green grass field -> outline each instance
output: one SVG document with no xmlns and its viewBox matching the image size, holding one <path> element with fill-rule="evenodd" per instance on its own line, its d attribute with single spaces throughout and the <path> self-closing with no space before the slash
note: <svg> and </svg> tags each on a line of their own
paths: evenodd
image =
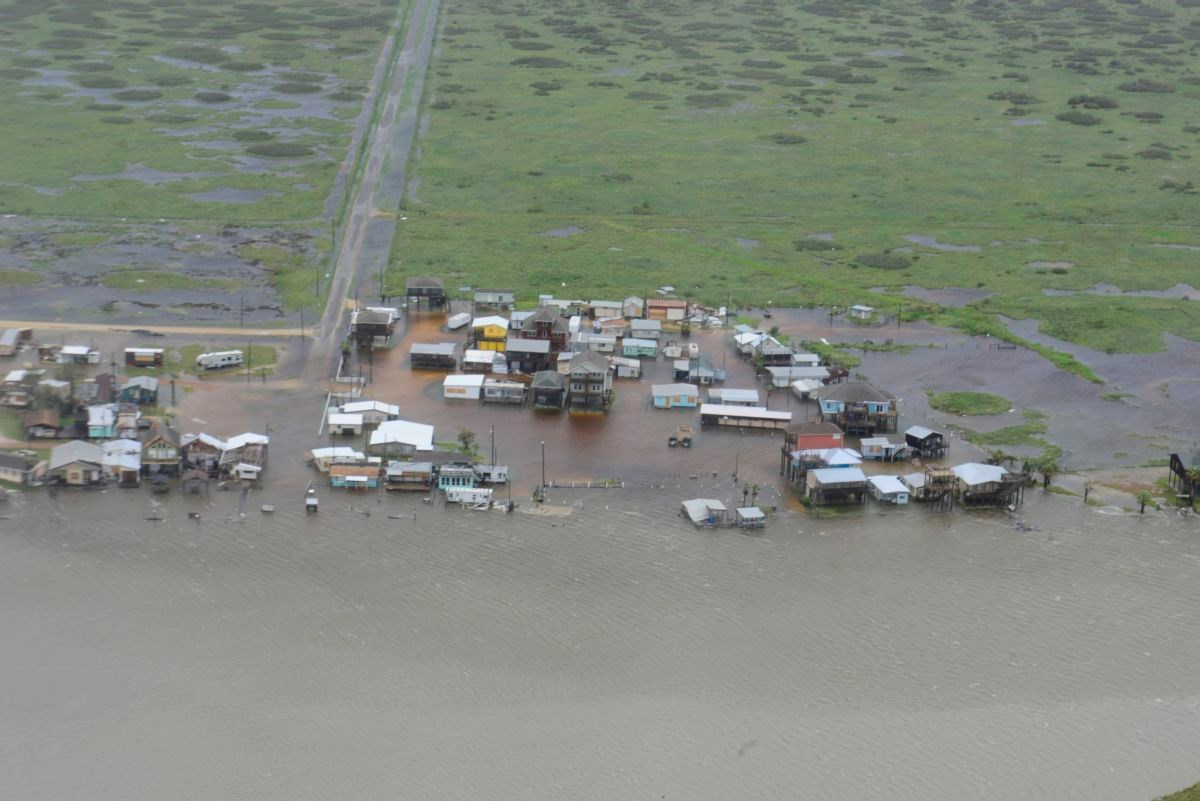
<svg viewBox="0 0 1200 801">
<path fill-rule="evenodd" d="M 1157 801 L 1200 801 L 1200 783 L 1191 787 L 1161 798 Z"/>
<path fill-rule="evenodd" d="M 1088 295 L 1098 283 L 1140 292 L 1196 282 L 1195 148 L 1200 130 L 1200 80 L 1191 48 L 1200 40 L 1200 9 L 1171 4 L 1129 6 L 1115 1 L 1049 9 L 1008 2 L 969 6 L 930 2 L 772 4 L 683 4 L 660 10 L 568 0 L 541 4 L 536 14 L 516 0 L 476 3 L 446 0 L 428 104 L 429 125 L 407 205 L 413 211 L 396 236 L 391 282 L 416 274 L 442 275 L 449 285 L 511 286 L 527 301 L 544 291 L 567 297 L 619 297 L 671 283 L 683 294 L 711 304 L 840 305 L 865 301 L 887 313 L 973 328 L 997 326 L 995 315 L 1039 319 L 1043 332 L 1104 351 L 1150 351 L 1162 348 L 1162 331 L 1200 340 L 1200 312 L 1185 298 Z M 947 309 L 902 293 L 907 286 L 983 291 L 969 309 Z"/>
</svg>

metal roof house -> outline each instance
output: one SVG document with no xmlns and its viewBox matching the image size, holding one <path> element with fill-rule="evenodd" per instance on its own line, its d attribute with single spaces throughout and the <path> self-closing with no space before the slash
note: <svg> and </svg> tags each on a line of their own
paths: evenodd
<svg viewBox="0 0 1200 801">
<path fill-rule="evenodd" d="M 888 503 L 903 505 L 909 503 L 909 488 L 898 477 L 887 475 L 872 476 L 868 479 L 871 495 L 882 503 Z"/>
<path fill-rule="evenodd" d="M 431 310 L 443 308 L 448 303 L 443 283 L 440 279 L 424 276 L 415 276 L 406 279 L 405 290 L 406 302 L 410 308 L 415 307 L 419 309 L 422 304 Z"/>
<path fill-rule="evenodd" d="M 515 292 L 504 290 L 484 289 L 474 291 L 473 299 L 476 306 L 511 310 L 515 309 Z"/>
<path fill-rule="evenodd" d="M 829 378 L 829 372 L 827 368 L 822 366 L 814 367 L 796 366 L 786 365 L 772 365 L 764 367 L 764 371 L 769 375 L 772 386 L 779 388 L 786 388 L 797 380 L 811 380 L 823 382 Z"/>
<path fill-rule="evenodd" d="M 687 500 L 682 503 L 682 509 L 681 513 L 697 527 L 711 527 L 723 525 L 728 521 L 728 508 L 720 500 L 705 498 Z"/>
<path fill-rule="evenodd" d="M 758 390 L 752 389 L 724 388 L 709 388 L 708 393 L 709 402 L 720 404 L 757 407 L 761 405 L 760 396 Z"/>
<path fill-rule="evenodd" d="M 394 420 L 382 423 L 371 433 L 367 449 L 369 454 L 410 456 L 419 452 L 433 452 L 434 427 L 405 420 Z"/>
<path fill-rule="evenodd" d="M 100 483 L 103 479 L 103 471 L 102 466 L 103 452 L 99 445 L 77 440 L 54 447 L 51 451 L 48 468 L 48 473 L 51 478 L 69 485 L 84 485 Z"/>
<path fill-rule="evenodd" d="M 867 459 L 883 461 L 893 461 L 904 457 L 907 447 L 905 443 L 893 443 L 886 437 L 868 437 L 861 439 L 860 445 L 863 456 Z"/>
<path fill-rule="evenodd" d="M 458 350 L 458 344 L 451 342 L 441 343 L 414 343 L 410 350 L 410 366 L 415 369 L 453 369 L 457 368 Z"/>
<path fill-rule="evenodd" d="M 537 408 L 552 409 L 561 409 L 566 403 L 566 377 L 562 373 L 547 370 L 538 372 L 533 376 L 530 386 L 530 393 L 533 405 Z"/>
<path fill-rule="evenodd" d="M 792 413 L 787 411 L 770 410 L 763 408 L 704 403 L 700 405 L 701 425 L 716 425 L 749 429 L 768 430 L 786 430 L 792 419 Z"/>
<path fill-rule="evenodd" d="M 658 349 L 656 340 L 631 337 L 625 337 L 622 341 L 621 351 L 623 356 L 635 358 L 646 357 L 652 358 L 656 356 Z"/>
<path fill-rule="evenodd" d="M 362 413 L 348 413 L 331 411 L 328 413 L 327 424 L 329 435 L 357 436 L 362 434 L 363 430 L 364 419 Z"/>
<path fill-rule="evenodd" d="M 687 408 L 694 408 L 698 406 L 700 401 L 700 391 L 695 385 L 680 383 L 672 384 L 658 384 L 652 385 L 651 390 L 654 408 L 665 409 L 682 407 Z"/>
<path fill-rule="evenodd" d="M 474 374 L 470 375 L 450 375 L 445 378 L 443 384 L 443 398 L 450 399 L 480 400 L 485 379 L 482 374 Z"/>
<path fill-rule="evenodd" d="M 880 390 L 863 382 L 845 382 L 824 386 L 818 394 L 822 417 L 835 423 L 848 433 L 871 435 L 896 430 L 897 421 L 896 400 Z"/>
<path fill-rule="evenodd" d="M 912 426 L 905 431 L 905 443 L 918 456 L 925 458 L 938 458 L 945 455 L 949 450 L 949 444 L 942 433 L 923 426 Z"/>
<path fill-rule="evenodd" d="M 809 470 L 805 495 L 818 505 L 838 503 L 861 503 L 867 494 L 868 483 L 865 475 L 859 467 L 844 467 Z"/>
<path fill-rule="evenodd" d="M 629 324 L 631 335 L 638 338 L 656 340 L 660 338 L 662 333 L 662 321 L 658 319 L 632 319 Z"/>
<path fill-rule="evenodd" d="M 1019 477 L 1000 466 L 969 462 L 954 466 L 952 470 L 958 482 L 959 499 L 966 505 L 1001 505 L 1010 504 L 1017 500 L 1020 484 Z"/>
</svg>

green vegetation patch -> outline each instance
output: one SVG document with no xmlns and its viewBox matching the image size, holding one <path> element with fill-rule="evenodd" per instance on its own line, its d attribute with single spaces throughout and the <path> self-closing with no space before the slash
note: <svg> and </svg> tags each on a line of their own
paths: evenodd
<svg viewBox="0 0 1200 801">
<path fill-rule="evenodd" d="M 1011 402 L 1001 396 L 988 393 L 962 391 L 962 392 L 929 393 L 929 403 L 932 408 L 948 413 L 967 416 L 1000 414 L 1008 411 L 1012 406 Z"/>
<path fill-rule="evenodd" d="M 39 283 L 43 280 L 43 276 L 34 272 L 22 270 L 4 269 L 0 269 L 0 287 L 8 287 L 31 286 Z"/>
</svg>

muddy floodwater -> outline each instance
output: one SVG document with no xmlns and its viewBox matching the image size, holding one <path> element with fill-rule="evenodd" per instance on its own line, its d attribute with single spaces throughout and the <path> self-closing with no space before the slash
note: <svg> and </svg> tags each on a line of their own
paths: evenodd
<svg viewBox="0 0 1200 801">
<path fill-rule="evenodd" d="M 439 374 L 407 369 L 408 342 L 451 339 L 432 317 L 416 319 L 394 350 L 348 368 L 375 380 L 364 395 L 400 404 L 405 417 L 435 424 L 437 441 L 453 441 L 462 426 L 476 431 L 486 449 L 493 424 L 502 461 L 514 466 L 516 513 L 468 512 L 410 495 L 347 494 L 327 488 L 303 460 L 306 449 L 332 440 L 317 432 L 325 397 L 318 387 L 214 379 L 187 387 L 177 417 L 181 430 L 269 430 L 272 440 L 266 480 L 261 488 L 156 496 L 147 489 L 19 493 L 0 508 L 0 696 L 7 700 L 0 738 L 0 797 L 107 801 L 451 798 L 458 799 L 792 798 L 1143 801 L 1195 781 L 1200 743 L 1200 641 L 1194 636 L 1200 533 L 1196 520 L 1153 511 L 1143 515 L 1031 490 L 1014 518 L 1005 512 L 866 507 L 825 518 L 808 513 L 779 491 L 777 437 L 702 429 L 691 451 L 665 447 L 666 433 L 696 413 L 646 409 L 650 382 L 664 379 L 670 365 L 646 360 L 646 378 L 616 383 L 617 406 L 608 416 L 572 416 L 441 400 Z M 682 499 L 740 500 L 734 470 L 779 512 L 762 532 L 697 531 L 677 514 Z M 536 511 L 527 494 L 540 479 L 542 441 L 549 480 L 619 479 L 618 489 L 552 490 L 547 504 Z M 727 386 L 753 387 L 750 367 L 722 349 L 720 331 L 692 337 L 730 376 Z M 822 324 L 815 313 L 778 313 L 777 321 L 796 332 Z M 310 480 L 318 485 L 322 511 L 306 516 L 300 501 Z M 772 394 L 771 407 L 810 415 L 804 404 Z M 956 439 L 951 462 L 972 452 Z"/>
</svg>

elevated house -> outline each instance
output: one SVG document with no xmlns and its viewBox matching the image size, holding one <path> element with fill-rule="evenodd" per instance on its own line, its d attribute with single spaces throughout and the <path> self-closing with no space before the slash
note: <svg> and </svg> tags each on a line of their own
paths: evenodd
<svg viewBox="0 0 1200 801">
<path fill-rule="evenodd" d="M 442 343 L 414 343 L 410 350 L 410 366 L 415 369 L 443 369 L 452 370 L 458 367 L 458 344 L 451 342 Z"/>
<path fill-rule="evenodd" d="M 612 376 L 607 359 L 600 355 L 592 352 L 582 352 L 573 357 L 569 363 L 567 379 L 568 383 L 567 402 L 572 409 L 601 410 L 607 408 L 611 400 L 612 388 Z"/>
<path fill-rule="evenodd" d="M 706 386 L 711 384 L 715 381 L 724 381 L 726 372 L 715 368 L 707 359 L 697 357 L 686 359 L 677 359 L 672 362 L 673 377 L 677 380 Z"/>
<path fill-rule="evenodd" d="M 356 414 L 362 416 L 362 427 L 367 428 L 372 427 L 389 420 L 399 419 L 400 406 L 375 400 L 357 400 L 344 403 L 339 407 L 341 412 L 347 414 Z"/>
<path fill-rule="evenodd" d="M 27 439 L 53 439 L 59 437 L 61 430 L 61 415 L 57 409 L 41 409 L 27 412 L 23 418 L 23 425 Z"/>
<path fill-rule="evenodd" d="M 385 486 L 387 490 L 396 491 L 412 491 L 427 492 L 433 487 L 435 476 L 434 468 L 432 462 L 398 461 L 388 461 L 384 473 Z"/>
<path fill-rule="evenodd" d="M 422 453 L 428 454 L 434 451 L 434 426 L 403 420 L 395 420 L 382 423 L 370 434 L 367 450 L 369 455 L 410 457 Z"/>
<path fill-rule="evenodd" d="M 744 406 L 761 406 L 759 391 L 754 389 L 720 388 L 713 387 L 708 390 L 708 398 L 709 402 L 718 404 Z"/>
<path fill-rule="evenodd" d="M 115 435 L 117 419 L 117 408 L 116 404 L 109 403 L 90 406 L 87 409 L 87 435 L 89 439 L 109 439 Z"/>
<path fill-rule="evenodd" d="M 75 440 L 53 448 L 50 456 L 47 475 L 54 480 L 67 485 L 78 486 L 98 484 L 104 480 L 103 464 L 103 453 L 100 446 L 79 440 Z"/>
<path fill-rule="evenodd" d="M 696 408 L 700 402 L 700 391 L 695 385 L 680 383 L 672 384 L 656 384 L 651 387 L 652 400 L 654 408 L 666 409 L 673 408 Z"/>
<path fill-rule="evenodd" d="M 437 489 L 444 491 L 456 488 L 475 488 L 478 484 L 478 476 L 472 465 L 465 463 L 447 463 L 440 466 L 437 473 L 436 483 Z"/>
<path fill-rule="evenodd" d="M 753 354 L 754 360 L 763 367 L 770 366 L 781 366 L 788 367 L 792 366 L 794 353 L 790 347 L 781 343 L 773 337 L 769 336 L 760 341 Z"/>
<path fill-rule="evenodd" d="M 117 405 L 116 418 L 113 435 L 119 438 L 136 439 L 142 429 L 149 425 L 149 419 L 143 421 L 140 409 L 136 404 L 122 402 Z"/>
<path fill-rule="evenodd" d="M 486 308 L 513 311 L 516 305 L 515 295 L 512 291 L 488 289 L 475 290 L 473 297 L 475 308 Z"/>
<path fill-rule="evenodd" d="M 329 469 L 330 485 L 333 487 L 364 491 L 380 487 L 380 466 L 376 463 L 347 464 L 332 464 Z"/>
<path fill-rule="evenodd" d="M 549 343 L 549 352 L 560 352 L 566 349 L 569 337 L 568 322 L 553 309 L 547 306 L 542 306 L 534 312 L 524 321 L 520 334 L 520 338 L 530 340 L 544 341 Z"/>
<path fill-rule="evenodd" d="M 142 444 L 137 440 L 121 438 L 107 441 L 101 444 L 101 462 L 102 470 L 108 478 L 116 480 L 120 487 L 135 487 L 140 484 L 142 465 Z"/>
<path fill-rule="evenodd" d="M 540 371 L 533 375 L 530 385 L 530 395 L 533 405 L 538 408 L 551 409 L 562 409 L 566 402 L 566 376 L 556 371 Z"/>
<path fill-rule="evenodd" d="M 1169 468 L 1168 479 L 1169 485 L 1175 492 L 1178 499 L 1193 503 L 1198 489 L 1200 489 L 1200 480 L 1196 480 L 1200 473 L 1200 450 L 1187 454 L 1171 453 L 1169 457 Z"/>
<path fill-rule="evenodd" d="M 141 465 L 143 473 L 148 476 L 159 474 L 173 476 L 179 475 L 181 470 L 181 437 L 174 428 L 162 421 L 155 421 L 149 428 L 142 432 L 141 441 L 142 448 Z"/>
<path fill-rule="evenodd" d="M 868 494 L 868 481 L 862 470 L 857 467 L 812 469 L 808 473 L 805 494 L 815 505 L 825 505 L 855 503 L 861 503 Z"/>
<path fill-rule="evenodd" d="M 48 469 L 47 461 L 23 454 L 0 451 L 0 480 L 19 485 L 26 485 L 39 480 L 45 476 Z"/>
<path fill-rule="evenodd" d="M 869 437 L 861 439 L 860 446 L 864 458 L 879 461 L 893 461 L 903 458 L 906 454 L 908 446 L 904 443 L 893 443 L 886 437 Z"/>
<path fill-rule="evenodd" d="M 221 471 L 234 478 L 244 480 L 257 480 L 266 466 L 269 441 L 269 436 L 248 432 L 229 438 L 226 442 L 219 464 Z"/>
<path fill-rule="evenodd" d="M 657 354 L 657 341 L 652 339 L 644 339 L 631 337 L 627 337 L 622 340 L 621 347 L 621 352 L 624 357 L 637 358 L 647 357 L 654 358 Z"/>
<path fill-rule="evenodd" d="M 645 310 L 645 303 L 642 298 L 635 296 L 629 296 L 622 303 L 622 316 L 629 318 L 643 318 Z"/>
<path fill-rule="evenodd" d="M 507 343 L 505 355 L 510 372 L 523 373 L 532 373 L 550 368 L 552 364 L 552 341 L 548 339 L 516 338 L 510 336 Z"/>
<path fill-rule="evenodd" d="M 942 508 L 951 508 L 958 486 L 958 479 L 952 468 L 926 465 L 924 470 L 905 474 L 899 478 L 908 488 L 911 499 L 928 503 L 932 506 Z"/>
<path fill-rule="evenodd" d="M 123 402 L 133 403 L 139 405 L 154 405 L 158 402 L 159 379 L 152 376 L 134 376 L 120 386 L 118 394 L 118 399 Z"/>
<path fill-rule="evenodd" d="M 820 420 L 814 420 L 791 427 L 787 430 L 785 438 L 785 448 L 791 450 L 816 450 L 841 447 L 844 443 L 844 434 L 840 428 L 832 422 Z"/>
<path fill-rule="evenodd" d="M 347 446 L 333 446 L 329 447 L 315 448 L 309 451 L 309 460 L 319 472 L 327 472 L 332 464 L 354 464 L 366 462 L 367 458 L 365 454 Z"/>
<path fill-rule="evenodd" d="M 221 458 L 226 448 L 226 440 L 204 433 L 182 435 L 180 439 L 180 451 L 182 464 L 185 469 L 196 469 L 201 470 L 210 475 L 215 474 L 218 470 Z"/>
<path fill-rule="evenodd" d="M 526 385 L 518 381 L 505 381 L 489 378 L 484 381 L 481 396 L 481 400 L 486 403 L 498 403 L 518 405 L 525 403 L 527 391 Z"/>
<path fill-rule="evenodd" d="M 872 436 L 880 433 L 895 432 L 897 424 L 896 400 L 880 390 L 864 382 L 846 382 L 825 386 L 818 394 L 822 418 L 836 424 L 847 433 L 852 434 Z"/>
<path fill-rule="evenodd" d="M 462 368 L 464 372 L 473 373 L 485 373 L 500 372 L 502 366 L 507 370 L 507 364 L 505 360 L 505 353 L 499 351 L 476 349 L 472 348 L 464 351 L 462 359 Z"/>
<path fill-rule="evenodd" d="M 441 310 L 447 305 L 447 297 L 442 280 L 436 278 L 424 276 L 414 276 L 406 279 L 405 288 L 406 305 L 411 309 L 418 310 L 423 307 L 429 310 Z"/>
<path fill-rule="evenodd" d="M 912 426 L 905 431 L 905 443 L 914 455 L 923 458 L 941 458 L 949 451 L 949 444 L 942 433 L 923 426 Z"/>
<path fill-rule="evenodd" d="M 662 335 L 662 321 L 657 319 L 634 319 L 629 322 L 629 332 L 632 337 L 645 340 L 652 340 L 656 341 L 660 339 Z"/>
<path fill-rule="evenodd" d="M 765 332 L 752 330 L 748 330 L 735 333 L 733 338 L 735 347 L 739 353 L 745 356 L 752 356 L 761 342 L 769 337 Z"/>
<path fill-rule="evenodd" d="M 152 368 L 162 367 L 165 362 L 165 350 L 156 348 L 145 348 L 131 347 L 124 350 L 124 362 L 126 366 Z"/>
<path fill-rule="evenodd" d="M 868 478 L 870 493 L 878 502 L 899 505 L 906 505 L 909 501 L 909 489 L 897 476 L 885 475 L 875 475 Z"/>
<path fill-rule="evenodd" d="M 819 355 L 812 353 L 804 353 L 796 352 L 792 354 L 792 366 L 809 367 L 817 367 L 822 365 L 822 359 Z"/>
<path fill-rule="evenodd" d="M 1012 505 L 1020 501 L 1021 482 L 1019 475 L 1011 473 L 1000 466 L 975 463 L 964 463 L 953 467 L 952 470 L 957 480 L 958 499 L 966 506 L 995 506 Z"/>
<path fill-rule="evenodd" d="M 787 388 L 794 382 L 798 380 L 816 381 L 823 384 L 831 377 L 828 370 L 825 366 L 811 367 L 784 365 L 768 365 L 763 368 L 763 372 L 768 376 L 769 383 L 775 388 Z"/>
<path fill-rule="evenodd" d="M 327 430 L 330 436 L 357 436 L 362 434 L 364 429 L 364 416 L 360 413 L 345 413 L 330 409 L 327 418 Z"/>
<path fill-rule="evenodd" d="M 858 467 L 863 462 L 862 456 L 858 451 L 845 447 L 817 450 L 803 451 L 804 458 L 816 461 L 819 467 L 826 468 Z"/>
<path fill-rule="evenodd" d="M 526 321 L 534 315 L 536 311 L 515 311 L 510 314 L 508 334 L 510 340 L 515 336 L 519 337 L 524 330 Z"/>
<path fill-rule="evenodd" d="M 509 320 L 500 316 L 492 315 L 490 316 L 477 317 L 472 320 L 468 344 L 469 349 L 503 352 L 507 344 Z"/>
<path fill-rule="evenodd" d="M 399 309 L 388 307 L 360 307 L 353 310 L 351 315 L 350 330 L 350 338 L 360 347 L 376 343 L 385 344 L 390 342 L 396 322 L 400 315 Z"/>
<path fill-rule="evenodd" d="M 662 320 L 677 322 L 684 320 L 687 315 L 688 305 L 686 300 L 659 297 L 646 299 L 646 318 Z"/>
</svg>

